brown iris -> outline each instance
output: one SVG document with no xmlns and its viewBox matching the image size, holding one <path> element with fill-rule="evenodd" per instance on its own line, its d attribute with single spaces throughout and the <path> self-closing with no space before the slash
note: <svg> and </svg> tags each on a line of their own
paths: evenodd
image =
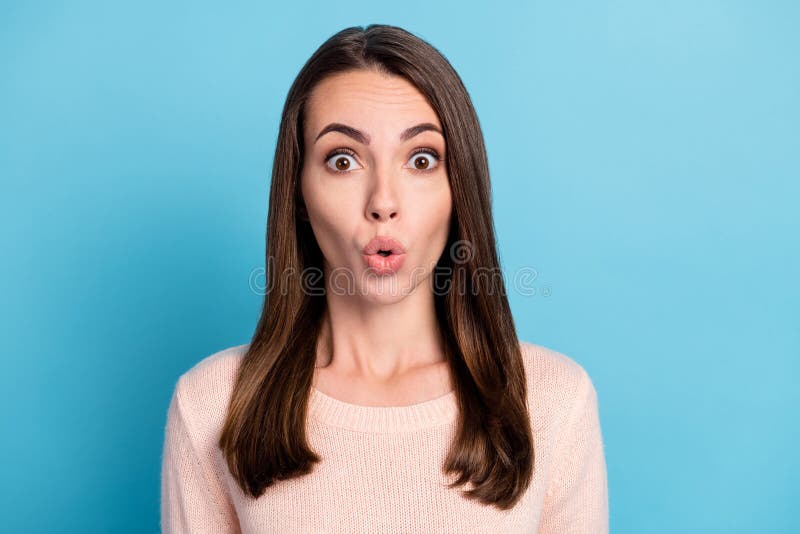
<svg viewBox="0 0 800 534">
<path fill-rule="evenodd" d="M 338 170 L 347 170 L 349 167 L 349 161 L 345 158 L 337 158 L 335 163 Z"/>
</svg>

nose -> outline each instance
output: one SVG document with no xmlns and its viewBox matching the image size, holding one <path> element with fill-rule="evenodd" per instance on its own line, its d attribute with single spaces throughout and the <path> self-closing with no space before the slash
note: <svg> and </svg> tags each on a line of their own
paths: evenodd
<svg viewBox="0 0 800 534">
<path fill-rule="evenodd" d="M 367 216 L 370 220 L 377 221 L 386 221 L 396 219 L 399 215 L 399 208 L 397 198 L 392 188 L 391 179 L 388 175 L 381 173 L 375 177 L 375 185 L 367 204 Z"/>
<path fill-rule="evenodd" d="M 373 220 L 378 221 L 382 221 L 394 219 L 397 217 L 397 210 L 390 207 L 384 208 L 375 208 L 370 211 L 370 216 Z"/>
</svg>

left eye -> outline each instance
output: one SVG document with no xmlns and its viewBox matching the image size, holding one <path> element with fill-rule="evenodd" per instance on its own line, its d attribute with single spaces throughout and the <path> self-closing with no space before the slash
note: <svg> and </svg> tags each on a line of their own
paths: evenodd
<svg viewBox="0 0 800 534">
<path fill-rule="evenodd" d="M 428 171 L 438 166 L 439 157 L 435 152 L 428 150 L 422 150 L 413 154 L 409 160 L 410 165 L 413 170 L 422 171 Z"/>
</svg>

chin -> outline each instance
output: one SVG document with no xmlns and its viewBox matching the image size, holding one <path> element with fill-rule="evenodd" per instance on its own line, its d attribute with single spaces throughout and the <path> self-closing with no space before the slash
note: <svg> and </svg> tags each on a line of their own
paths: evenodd
<svg viewBox="0 0 800 534">
<path fill-rule="evenodd" d="M 371 302 L 380 303 L 392 303 L 402 300 L 416 288 L 410 287 L 410 281 L 407 276 L 403 276 L 403 270 L 391 275 L 377 275 L 373 273 L 365 273 L 363 281 L 360 285 L 360 291 L 358 296 Z"/>
</svg>

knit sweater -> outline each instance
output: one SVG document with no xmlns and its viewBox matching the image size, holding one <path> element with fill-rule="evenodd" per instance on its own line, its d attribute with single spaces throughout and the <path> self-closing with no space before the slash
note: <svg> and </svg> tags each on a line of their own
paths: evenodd
<svg viewBox="0 0 800 534">
<path fill-rule="evenodd" d="M 534 473 L 532 482 L 514 507 L 506 511 L 461 497 L 459 487 L 447 488 L 446 483 L 455 479 L 440 470 L 453 435 L 458 413 L 455 391 L 414 405 L 384 407 L 352 404 L 333 398 L 312 386 L 306 423 L 309 445 L 323 458 L 309 475 L 275 482 L 257 500 L 244 494 L 230 474 L 218 442 L 237 369 L 248 345 L 237 345 L 204 358 L 178 378 L 168 409 L 161 468 L 161 526 L 163 533 L 313 533 L 454 532 L 566 534 L 570 533 L 603 534 L 608 532 L 607 477 L 596 390 L 585 369 L 574 360 L 551 349 L 523 341 L 521 346 L 528 383 L 528 403 L 534 440 Z"/>
</svg>

